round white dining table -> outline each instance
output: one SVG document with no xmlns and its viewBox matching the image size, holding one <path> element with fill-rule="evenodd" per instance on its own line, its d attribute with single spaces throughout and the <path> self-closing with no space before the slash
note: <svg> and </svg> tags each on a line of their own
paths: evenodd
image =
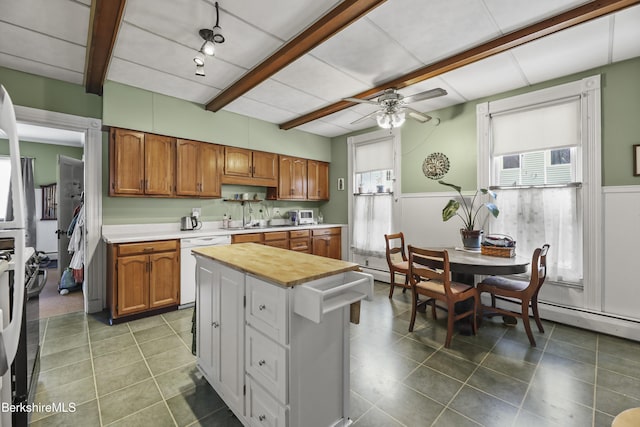
<svg viewBox="0 0 640 427">
<path fill-rule="evenodd" d="M 510 258 L 484 255 L 479 252 L 474 252 L 466 250 L 460 250 L 456 248 L 445 248 L 448 254 L 451 272 L 463 275 L 505 275 L 518 274 L 527 272 L 531 259 L 527 257 L 517 255 Z"/>
</svg>

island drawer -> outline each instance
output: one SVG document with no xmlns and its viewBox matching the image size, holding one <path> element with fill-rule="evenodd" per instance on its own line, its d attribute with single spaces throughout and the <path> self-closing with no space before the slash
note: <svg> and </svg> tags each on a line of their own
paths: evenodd
<svg viewBox="0 0 640 427">
<path fill-rule="evenodd" d="M 281 405 L 262 388 L 256 382 L 251 380 L 251 377 L 246 376 L 247 388 L 247 397 L 245 414 L 251 426 L 286 427 L 287 410 L 286 407 Z"/>
<path fill-rule="evenodd" d="M 251 327 L 247 327 L 246 331 L 245 360 L 245 371 L 256 381 L 277 398 L 281 404 L 287 404 L 287 352 L 285 348 L 265 336 Z"/>
<path fill-rule="evenodd" d="M 352 271 L 346 272 L 315 280 L 295 287 L 293 295 L 293 309 L 295 313 L 316 323 L 321 323 L 324 314 L 347 306 L 363 299 L 371 300 L 373 296 L 373 275 Z"/>
<path fill-rule="evenodd" d="M 246 293 L 247 301 L 245 314 L 247 323 L 273 340 L 283 345 L 288 345 L 288 328 L 287 315 L 288 311 L 287 296 L 288 287 L 286 288 L 271 284 L 251 276 L 247 276 L 246 285 Z"/>
<path fill-rule="evenodd" d="M 125 256 L 129 255 L 150 253 L 159 252 L 174 251 L 178 250 L 178 240 L 166 240 L 162 241 L 154 241 L 134 243 L 123 243 L 117 245 L 118 251 L 118 256 Z"/>
</svg>

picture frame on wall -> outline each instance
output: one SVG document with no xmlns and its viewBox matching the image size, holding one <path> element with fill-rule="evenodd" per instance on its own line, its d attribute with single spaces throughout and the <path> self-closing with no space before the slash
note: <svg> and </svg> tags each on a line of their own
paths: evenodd
<svg viewBox="0 0 640 427">
<path fill-rule="evenodd" d="M 640 144 L 637 144 L 633 146 L 634 154 L 633 152 L 634 166 L 634 176 L 640 176 Z"/>
</svg>

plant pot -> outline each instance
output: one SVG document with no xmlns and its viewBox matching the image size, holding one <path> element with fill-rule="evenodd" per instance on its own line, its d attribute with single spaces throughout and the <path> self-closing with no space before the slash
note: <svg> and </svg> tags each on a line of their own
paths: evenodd
<svg viewBox="0 0 640 427">
<path fill-rule="evenodd" d="M 464 248 L 467 249 L 480 249 L 483 235 L 483 230 L 472 230 L 460 229 L 460 232 Z"/>
</svg>

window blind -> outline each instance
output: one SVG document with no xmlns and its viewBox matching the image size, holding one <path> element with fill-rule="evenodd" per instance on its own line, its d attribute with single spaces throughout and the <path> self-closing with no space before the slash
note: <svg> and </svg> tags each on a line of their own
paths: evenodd
<svg viewBox="0 0 640 427">
<path fill-rule="evenodd" d="M 497 114 L 491 116 L 492 147 L 492 155 L 496 156 L 534 151 L 541 151 L 556 148 L 577 146 L 580 142 L 580 97 L 574 97 L 557 102 L 534 106 L 530 108 L 518 110 Z"/>
<path fill-rule="evenodd" d="M 355 173 L 359 173 L 380 170 L 394 169 L 393 141 L 391 137 L 387 139 L 381 140 L 365 144 L 359 144 L 355 146 Z"/>
</svg>

